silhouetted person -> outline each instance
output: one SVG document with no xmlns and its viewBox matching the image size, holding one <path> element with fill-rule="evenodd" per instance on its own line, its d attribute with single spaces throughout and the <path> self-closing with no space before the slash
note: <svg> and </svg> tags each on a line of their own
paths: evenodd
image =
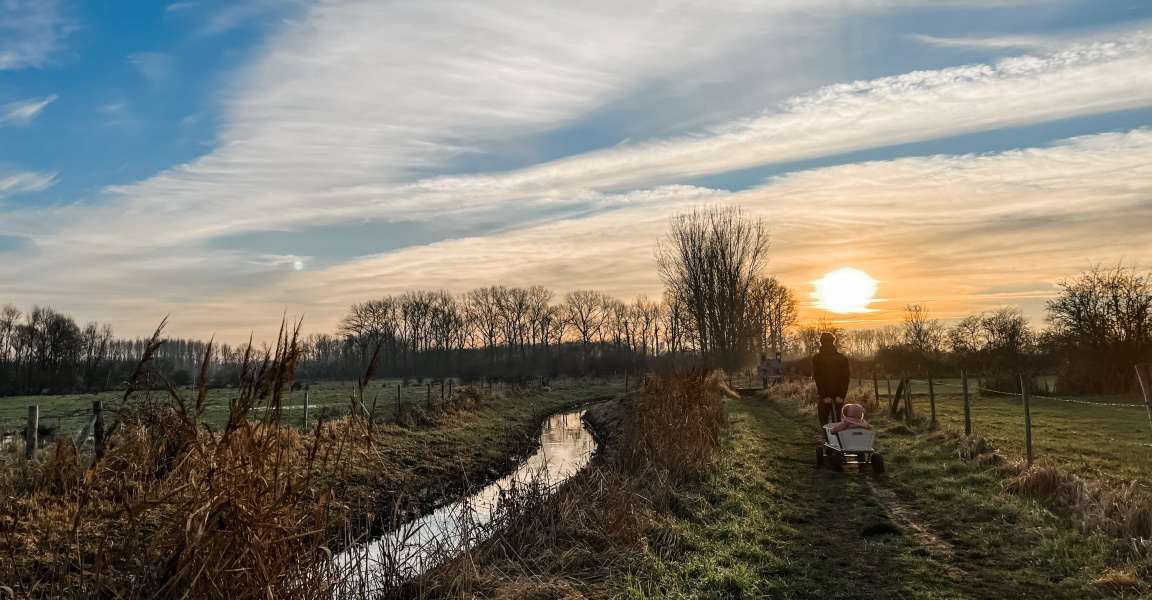
<svg viewBox="0 0 1152 600">
<path fill-rule="evenodd" d="M 818 394 L 818 415 L 821 425 L 839 420 L 840 414 L 850 381 L 850 369 L 848 359 L 836 350 L 835 335 L 825 331 L 820 338 L 821 346 L 818 352 L 812 359 L 814 379 Z"/>
<path fill-rule="evenodd" d="M 768 384 L 769 362 L 766 354 L 761 354 L 760 362 L 758 366 L 758 374 L 762 381 L 762 388 L 767 388 Z"/>
</svg>

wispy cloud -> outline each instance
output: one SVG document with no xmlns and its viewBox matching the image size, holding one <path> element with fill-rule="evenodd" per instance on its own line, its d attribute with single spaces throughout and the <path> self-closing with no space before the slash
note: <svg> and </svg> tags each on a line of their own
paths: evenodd
<svg viewBox="0 0 1152 600">
<path fill-rule="evenodd" d="M 51 95 L 41 99 L 29 99 L 10 103 L 0 106 L 0 126 L 5 125 L 27 125 L 49 104 L 57 99 L 57 95 Z"/>
<path fill-rule="evenodd" d="M 529 129 L 564 120 L 565 113 L 604 99 L 596 90 L 611 94 L 603 73 L 573 74 L 552 86 L 557 64 L 507 75 L 504 83 L 488 85 L 472 78 L 490 76 L 493 65 L 462 62 L 460 78 L 442 77 L 460 88 L 435 96 L 438 82 L 412 82 L 415 98 L 392 100 L 384 89 L 331 96 L 323 93 L 340 85 L 320 82 L 330 76 L 374 87 L 381 79 L 320 69 L 302 80 L 295 75 L 284 79 L 283 63 L 307 62 L 304 49 L 281 51 L 244 78 L 254 91 L 234 101 L 232 123 L 219 151 L 142 183 L 112 190 L 121 200 L 87 217 L 116 222 L 135 234 L 109 236 L 88 226 L 64 236 L 87 246 L 131 251 L 160 244 L 185 243 L 247 230 L 333 222 L 354 218 L 420 219 L 464 207 L 489 206 L 521 198 L 565 198 L 589 189 L 605 190 L 675 183 L 691 177 L 979 131 L 1152 105 L 1152 35 L 1143 34 L 1113 43 L 1090 44 L 1050 55 L 1010 58 L 991 65 L 972 65 L 829 86 L 759 115 L 721 125 L 695 136 L 636 143 L 587 153 L 502 174 L 434 178 L 411 183 L 387 183 L 409 169 L 460 149 L 436 141 L 455 128 L 475 141 L 505 130 Z M 517 105 L 509 98 L 545 87 L 550 92 L 531 95 L 536 105 Z M 178 232 L 166 231 L 156 219 L 179 219 Z M 323 99 L 327 107 L 304 110 Z"/>
<path fill-rule="evenodd" d="M 71 25 L 62 16 L 59 9 L 59 2 L 55 0 L 6 0 L 0 4 L 0 70 L 43 66 L 51 59 L 52 55 L 60 49 L 63 40 L 71 30 Z"/>
<path fill-rule="evenodd" d="M 983 37 L 939 37 L 921 34 L 910 34 L 910 38 L 928 45 L 947 48 L 996 49 L 1019 49 L 1035 51 L 1052 51 L 1067 46 L 1067 40 L 1061 40 L 1053 37 L 1039 36 L 1005 36 Z"/>
<path fill-rule="evenodd" d="M 175 75 L 174 59 L 168 54 L 153 52 L 140 52 L 128 55 L 128 62 L 134 66 L 149 82 L 153 87 L 163 87 L 169 84 Z"/>
<path fill-rule="evenodd" d="M 1152 27 L 1152 21 L 1144 20 L 1098 28 L 1080 29 L 1057 33 L 1040 33 L 1025 35 L 991 35 L 985 36 L 971 35 L 955 37 L 935 36 L 923 34 L 907 34 L 908 38 L 927 45 L 944 48 L 984 50 L 1018 50 L 1051 53 L 1089 44 L 1100 43 L 1108 44 L 1116 40 L 1139 35 Z"/>
<path fill-rule="evenodd" d="M 55 184 L 57 174 L 40 172 L 19 172 L 15 173 L 0 171 L 0 199 L 18 193 L 40 191 L 47 189 Z M 0 226 L 1 231 L 4 226 Z"/>
<path fill-rule="evenodd" d="M 38 291 L 69 283 L 73 289 L 100 288 L 101 295 L 85 297 L 85 311 L 147 327 L 150 316 L 132 311 L 142 294 L 171 310 L 188 329 L 207 322 L 225 338 L 240 338 L 265 315 L 288 308 L 290 314 L 308 314 L 310 330 L 329 330 L 350 302 L 415 288 L 447 288 L 458 292 L 493 283 L 523 285 L 540 283 L 561 292 L 588 286 L 622 296 L 661 293 L 651 251 L 672 213 L 702 202 L 732 202 L 768 219 L 772 227 L 772 269 L 806 301 L 809 282 L 838 267 L 859 267 L 882 281 L 879 319 L 890 318 L 905 302 L 928 300 L 937 316 L 948 317 L 1006 303 L 1029 303 L 1033 316 L 1059 276 L 1075 273 L 1090 261 L 1149 254 L 1152 246 L 1144 225 L 1152 219 L 1152 131 L 1134 131 L 1069 139 L 1052 146 L 988 154 L 930 156 L 852 164 L 793 173 L 739 194 L 688 186 L 664 186 L 622 194 L 584 193 L 583 202 L 599 202 L 607 209 L 592 216 L 539 224 L 491 235 L 452 240 L 357 259 L 322 270 L 293 271 L 294 255 L 254 257 L 238 253 L 174 247 L 116 260 L 117 279 L 109 280 L 106 255 L 82 255 L 36 279 Z M 53 240 L 39 240 L 42 257 L 22 263 L 27 272 L 45 272 Z M 11 262 L 0 271 L 9 282 L 27 279 Z M 39 301 L 68 301 L 68 297 L 40 297 Z"/>
</svg>

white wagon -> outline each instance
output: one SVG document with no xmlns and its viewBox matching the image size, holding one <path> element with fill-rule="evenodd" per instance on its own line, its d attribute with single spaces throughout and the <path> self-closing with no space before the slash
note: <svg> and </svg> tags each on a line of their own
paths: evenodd
<svg viewBox="0 0 1152 600">
<path fill-rule="evenodd" d="M 882 455 L 876 452 L 873 447 L 875 436 L 875 430 L 859 429 L 848 429 L 835 434 L 831 432 L 832 424 L 824 424 L 825 443 L 817 449 L 817 466 L 827 465 L 835 471 L 842 471 L 846 464 L 857 465 L 859 470 L 863 471 L 866 466 L 872 475 L 878 475 L 884 472 L 884 464 Z"/>
</svg>

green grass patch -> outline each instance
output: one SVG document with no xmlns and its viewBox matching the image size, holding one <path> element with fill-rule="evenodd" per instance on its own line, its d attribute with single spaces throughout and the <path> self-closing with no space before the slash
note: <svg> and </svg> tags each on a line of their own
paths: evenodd
<svg viewBox="0 0 1152 600">
<path fill-rule="evenodd" d="M 1131 481 L 1152 482 L 1152 462 L 1144 459 L 1152 450 L 1152 432 L 1144 405 L 1133 396 L 1076 397 L 1087 404 L 1033 396 L 1030 401 L 1034 457 L 1039 462 L 1058 467 L 1086 478 L 1112 485 Z M 970 404 L 973 431 L 985 437 L 1009 460 L 1025 459 L 1023 403 L 1020 397 L 973 393 Z M 958 390 L 959 380 L 937 380 L 946 384 L 936 386 L 937 419 L 943 427 L 964 431 L 962 394 Z M 916 382 L 913 389 L 914 410 L 925 417 L 930 413 L 927 382 Z"/>
<path fill-rule="evenodd" d="M 73 435 L 81 429 L 91 416 L 93 401 L 102 400 L 105 411 L 116 411 L 123 403 L 123 392 L 113 391 L 87 394 L 0 397 L 0 436 L 22 431 L 25 426 L 29 405 L 40 406 L 40 425 L 55 428 L 58 436 Z M 303 425 L 305 398 L 307 394 L 309 424 L 311 428 L 322 413 L 327 419 L 346 415 L 351 407 L 350 399 L 356 392 L 356 382 L 333 381 L 310 384 L 308 391 L 300 390 L 284 393 L 283 424 L 299 427 Z M 406 406 L 425 406 L 430 394 L 433 400 L 440 399 L 441 389 L 440 384 L 402 386 L 399 379 L 372 380 L 364 392 L 365 406 L 378 418 L 387 419 L 395 416 L 399 400 Z M 230 401 L 238 397 L 239 391 L 235 389 L 219 388 L 209 390 L 202 419 L 212 428 L 219 429 L 227 422 Z M 585 385 L 576 379 L 558 379 L 549 383 L 556 393 L 548 397 L 565 398 L 573 393 L 579 397 L 584 391 L 608 384 L 597 380 Z M 169 401 L 168 392 L 163 390 L 139 393 L 162 403 Z M 197 392 L 194 388 L 180 390 L 191 404 Z M 263 407 L 258 406 L 251 416 L 257 419 L 262 413 Z M 502 384 L 495 384 L 495 391 L 502 391 Z M 460 382 L 453 382 L 453 388 L 458 387 Z M 111 422 L 111 414 L 105 420 Z M 621 383 L 612 386 L 622 387 Z"/>
</svg>

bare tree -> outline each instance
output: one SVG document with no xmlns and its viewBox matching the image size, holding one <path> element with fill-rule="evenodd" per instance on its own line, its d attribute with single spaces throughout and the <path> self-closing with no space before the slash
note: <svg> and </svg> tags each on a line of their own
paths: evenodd
<svg viewBox="0 0 1152 600">
<path fill-rule="evenodd" d="M 1050 324 L 1049 339 L 1065 349 L 1068 361 L 1062 372 L 1061 385 L 1073 392 L 1115 392 L 1131 390 L 1134 386 L 1133 364 L 1152 359 L 1152 273 L 1117 264 L 1112 266 L 1098 264 L 1078 276 L 1057 282 L 1061 289 L 1058 297 L 1047 302 L 1047 319 Z"/>
<path fill-rule="evenodd" d="M 565 295 L 564 303 L 570 324 L 577 333 L 582 344 L 583 352 L 583 358 L 587 360 L 590 345 L 594 337 L 600 335 L 607 316 L 605 309 L 604 294 L 590 290 L 576 290 Z"/>
<path fill-rule="evenodd" d="M 760 337 L 760 352 L 766 352 L 770 349 L 776 352 L 783 352 L 788 330 L 794 326 L 798 319 L 798 304 L 792 291 L 774 277 L 758 278 L 752 287 L 751 318 L 756 322 Z"/>
<path fill-rule="evenodd" d="M 81 354 L 83 365 L 83 378 L 85 391 L 89 391 L 95 383 L 97 378 L 97 371 L 107 357 L 108 349 L 113 337 L 113 331 L 110 323 L 102 326 L 95 322 L 88 322 L 81 333 Z"/>
<path fill-rule="evenodd" d="M 769 239 L 767 227 L 763 219 L 750 216 L 736 206 L 706 206 L 675 215 L 671 220 L 669 235 L 660 240 L 656 249 L 657 262 L 661 277 L 669 292 L 684 304 L 695 325 L 702 355 L 708 362 L 730 368 L 738 367 L 759 338 L 754 325 L 748 319 L 753 285 L 767 264 Z"/>
<path fill-rule="evenodd" d="M 903 309 L 902 320 L 902 332 L 904 344 L 926 356 L 937 356 L 941 349 L 945 334 L 945 328 L 938 319 L 929 318 L 930 311 L 925 303 L 914 303 L 906 305 Z"/>
</svg>

